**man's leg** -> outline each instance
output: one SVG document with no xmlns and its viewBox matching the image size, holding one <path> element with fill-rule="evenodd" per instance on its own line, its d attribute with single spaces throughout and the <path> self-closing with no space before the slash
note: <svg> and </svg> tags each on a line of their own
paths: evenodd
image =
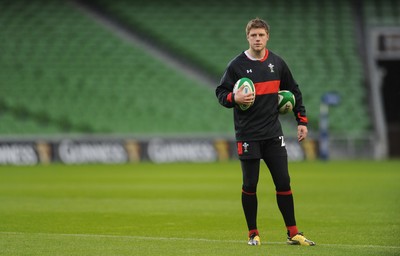
<svg viewBox="0 0 400 256">
<path fill-rule="evenodd" d="M 257 212 L 258 204 L 256 192 L 259 178 L 259 172 L 260 162 L 259 158 L 254 160 L 241 160 L 241 164 L 243 177 L 242 192 L 242 205 L 246 220 L 249 232 L 249 237 L 256 235 L 258 236 L 257 223 Z"/>
<path fill-rule="evenodd" d="M 290 177 L 288 171 L 287 156 L 278 156 L 264 159 L 271 173 L 276 189 L 276 193 L 277 203 L 284 220 L 286 226 L 288 237 L 287 243 L 291 245 L 303 245 L 312 246 L 316 244 L 314 242 L 304 237 L 302 233 L 299 233 L 296 223 L 294 209 L 294 203 L 293 196 L 290 185 Z"/>
<path fill-rule="evenodd" d="M 287 156 L 276 156 L 264 159 L 271 173 L 275 186 L 277 203 L 280 211 L 283 217 L 288 233 L 289 237 L 296 235 L 298 231 L 296 224 L 295 216 L 294 211 L 294 203 L 293 196 L 290 185 L 290 178 L 288 170 Z"/>
</svg>

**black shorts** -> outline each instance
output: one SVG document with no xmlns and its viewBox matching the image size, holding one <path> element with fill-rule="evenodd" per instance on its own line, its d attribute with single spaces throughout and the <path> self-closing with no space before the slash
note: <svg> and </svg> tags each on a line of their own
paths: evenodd
<svg viewBox="0 0 400 256">
<path fill-rule="evenodd" d="M 238 156 L 240 160 L 251 159 L 264 159 L 272 156 L 287 156 L 287 152 L 285 143 L 283 135 L 278 137 L 260 141 L 237 141 L 237 148 Z"/>
</svg>

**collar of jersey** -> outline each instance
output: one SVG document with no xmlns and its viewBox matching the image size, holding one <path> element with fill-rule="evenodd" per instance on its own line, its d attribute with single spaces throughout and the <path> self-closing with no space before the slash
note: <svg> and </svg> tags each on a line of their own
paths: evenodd
<svg viewBox="0 0 400 256">
<path fill-rule="evenodd" d="M 253 61 L 258 61 L 262 62 L 266 60 L 268 57 L 269 53 L 268 49 L 266 49 L 264 57 L 262 59 L 258 59 L 254 58 L 253 57 L 249 55 L 247 50 L 245 51 L 244 52 L 248 59 L 252 60 Z"/>
</svg>

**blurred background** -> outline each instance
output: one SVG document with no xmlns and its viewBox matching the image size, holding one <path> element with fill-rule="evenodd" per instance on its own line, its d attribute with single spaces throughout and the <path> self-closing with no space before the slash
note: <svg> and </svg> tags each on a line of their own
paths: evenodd
<svg viewBox="0 0 400 256">
<path fill-rule="evenodd" d="M 400 157 L 400 117 L 397 104 L 400 94 L 400 0 L 351 0 L 325 1 L 312 0 L 232 1 L 222 0 L 182 1 L 106 0 L 72 1 L 51 0 L 23 1 L 1 0 L 0 5 L 0 164 L 29 164 L 59 162 L 70 163 L 87 163 L 94 162 L 115 163 L 149 161 L 158 162 L 190 161 L 194 162 L 223 161 L 236 158 L 232 111 L 219 105 L 214 91 L 229 61 L 248 47 L 245 34 L 245 26 L 250 19 L 257 17 L 267 20 L 271 27 L 268 48 L 285 59 L 302 90 L 309 120 L 310 138 L 300 145 L 295 140 L 296 125 L 293 115 L 280 116 L 287 139 L 290 160 L 339 159 L 384 159 Z"/>
</svg>

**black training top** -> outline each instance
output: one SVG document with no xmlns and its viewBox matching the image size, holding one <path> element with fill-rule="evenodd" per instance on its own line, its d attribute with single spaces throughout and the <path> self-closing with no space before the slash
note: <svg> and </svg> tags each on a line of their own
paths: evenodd
<svg viewBox="0 0 400 256">
<path fill-rule="evenodd" d="M 296 101 L 295 106 L 293 110 L 298 124 L 307 125 L 306 111 L 302 101 L 302 94 L 287 65 L 282 58 L 267 49 L 263 60 L 252 60 L 243 52 L 232 60 L 228 65 L 218 87 L 216 89 L 216 95 L 221 105 L 230 108 L 234 108 L 234 119 L 236 138 L 239 141 L 246 141 L 263 140 L 283 135 L 281 125 L 279 121 L 278 102 L 278 90 L 289 90 L 294 94 Z M 256 95 L 254 104 L 248 109 L 244 111 L 240 109 L 234 100 L 233 88 L 236 81 L 244 77 L 251 79 L 255 85 Z"/>
</svg>

